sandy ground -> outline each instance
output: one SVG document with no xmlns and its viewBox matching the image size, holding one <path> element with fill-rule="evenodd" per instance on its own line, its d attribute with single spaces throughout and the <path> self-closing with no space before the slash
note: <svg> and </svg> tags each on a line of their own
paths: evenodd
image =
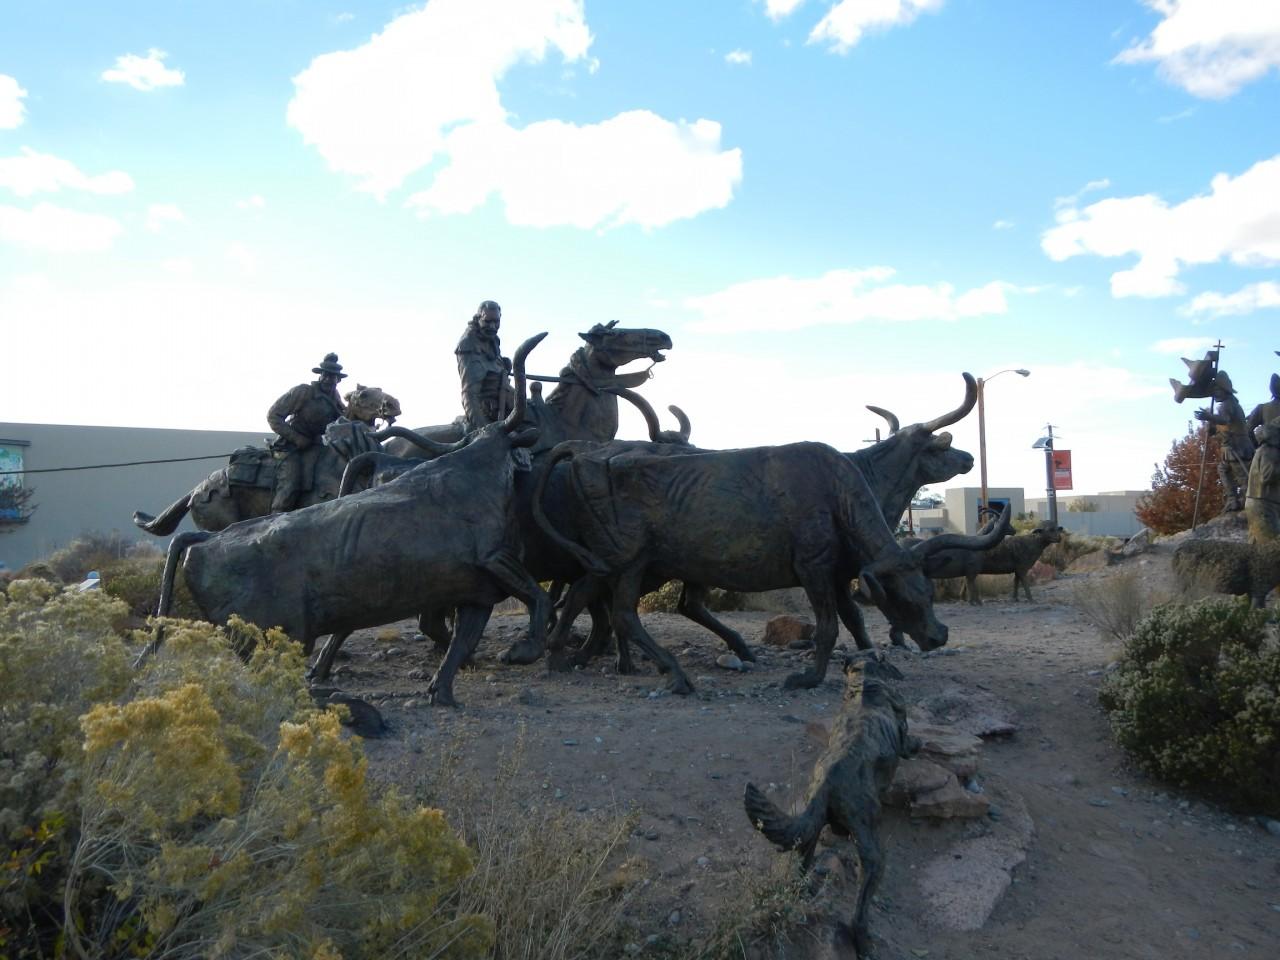
<svg viewBox="0 0 1280 960">
<path fill-rule="evenodd" d="M 1100 637 L 1071 604 L 1078 575 L 1036 588 L 1036 603 L 989 601 L 979 608 L 956 603 L 937 605 L 952 637 L 942 654 L 888 651 L 906 678 L 900 687 L 911 704 L 977 697 L 1014 721 L 1016 733 L 985 741 L 976 778 L 997 815 L 969 821 L 923 821 L 890 809 L 882 825 L 889 865 L 871 916 L 877 956 L 886 960 L 988 958 L 1198 958 L 1274 958 L 1280 955 L 1280 840 L 1253 818 L 1234 815 L 1177 793 L 1135 771 L 1112 741 L 1096 692 L 1118 645 Z M 698 689 L 692 697 L 667 696 L 652 666 L 640 660 L 640 675 L 619 677 L 608 662 L 569 674 L 499 664 L 497 656 L 522 627 L 521 616 L 494 616 L 475 669 L 463 671 L 455 687 L 461 709 L 432 708 L 424 699 L 426 681 L 439 659 L 429 643 L 412 643 L 413 623 L 354 635 L 336 685 L 378 704 L 392 729 L 386 738 L 367 743 L 375 776 L 412 785 L 427 780 L 445 743 L 461 747 L 466 776 L 492 778 L 500 755 L 524 728 L 522 802 L 557 804 L 582 816 L 633 808 L 639 816 L 627 852 L 649 862 L 654 880 L 627 907 L 638 955 L 661 956 L 672 943 L 704 937 L 724 916 L 743 909 L 744 885 L 780 856 L 750 825 L 742 807 L 743 787 L 752 780 L 784 807 L 800 799 L 821 746 L 807 725 L 839 711 L 844 680 L 837 666 L 816 691 L 784 692 L 783 678 L 803 665 L 805 653 L 760 647 L 766 613 L 724 614 L 760 654 L 753 671 L 739 674 L 716 667 L 721 641 L 675 615 L 646 616 L 652 634 L 677 654 Z M 1011 881 L 981 929 L 961 931 L 935 889 L 943 876 L 963 914 L 965 891 L 1000 893 L 973 842 L 987 836 L 1009 841 Z M 1157 588 L 1167 587 L 1168 548 L 1088 577 L 1136 568 Z M 816 935 L 800 930 L 779 956 L 825 956 Z M 872 635 L 884 641 L 888 625 L 871 610 Z"/>
</svg>

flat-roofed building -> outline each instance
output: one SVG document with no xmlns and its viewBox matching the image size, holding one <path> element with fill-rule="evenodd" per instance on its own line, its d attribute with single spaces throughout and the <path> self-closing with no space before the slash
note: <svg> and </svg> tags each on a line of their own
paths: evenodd
<svg viewBox="0 0 1280 960">
<path fill-rule="evenodd" d="M 133 466 L 0 475 L 0 484 L 20 483 L 34 492 L 29 502 L 35 508 L 28 518 L 0 514 L 0 563 L 12 570 L 45 556 L 85 533 L 117 531 L 127 539 L 165 543 L 133 526 L 133 511 L 160 512 L 226 463 L 227 455 L 240 446 L 263 444 L 268 431 L 244 432 L 137 428 L 0 422 L 0 471 L 34 471 L 142 461 L 196 459 Z M 180 529 L 193 529 L 188 518 Z"/>
</svg>

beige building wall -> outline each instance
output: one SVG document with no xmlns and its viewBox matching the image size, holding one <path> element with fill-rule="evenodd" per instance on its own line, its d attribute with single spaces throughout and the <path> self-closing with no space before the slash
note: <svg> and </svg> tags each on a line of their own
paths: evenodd
<svg viewBox="0 0 1280 960">
<path fill-rule="evenodd" d="M 226 462 L 226 456 L 236 448 L 250 444 L 262 445 L 270 430 L 239 432 L 107 427 L 0 422 L 0 448 L 20 451 L 26 471 L 147 460 L 209 456 L 213 458 L 186 462 L 61 472 L 27 474 L 22 482 L 34 491 L 35 512 L 26 523 L 0 523 L 0 562 L 12 570 L 45 556 L 86 532 L 119 532 L 128 539 L 149 540 L 163 546 L 167 538 L 154 538 L 132 524 L 134 510 L 157 514 Z M 188 518 L 180 529 L 193 529 Z"/>
</svg>

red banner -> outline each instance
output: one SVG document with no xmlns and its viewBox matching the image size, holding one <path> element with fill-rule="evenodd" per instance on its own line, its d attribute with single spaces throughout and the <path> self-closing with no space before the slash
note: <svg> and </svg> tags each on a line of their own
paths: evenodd
<svg viewBox="0 0 1280 960">
<path fill-rule="evenodd" d="M 1053 489 L 1058 490 L 1072 490 L 1072 467 L 1070 450 L 1054 450 L 1052 454 L 1053 476 Z"/>
</svg>

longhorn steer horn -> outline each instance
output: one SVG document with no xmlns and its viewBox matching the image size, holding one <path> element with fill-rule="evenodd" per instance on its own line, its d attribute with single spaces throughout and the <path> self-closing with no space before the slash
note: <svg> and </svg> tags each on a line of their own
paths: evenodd
<svg viewBox="0 0 1280 960">
<path fill-rule="evenodd" d="M 896 434 L 900 428 L 899 418 L 891 412 L 883 408 L 873 405 L 866 405 L 866 409 L 878 415 L 886 420 L 889 426 L 891 434 Z"/>
<path fill-rule="evenodd" d="M 451 443 L 444 443 L 407 428 L 396 426 L 390 426 L 382 430 L 371 434 L 373 439 L 380 442 L 393 437 L 403 438 L 437 456 L 449 453 L 461 448 L 468 441 L 464 439 Z"/>
<path fill-rule="evenodd" d="M 989 533 L 979 535 L 945 534 L 922 541 L 909 548 L 923 558 L 944 549 L 986 550 L 1000 541 L 1009 531 L 1010 504 L 1006 502 L 999 518 Z"/>
<path fill-rule="evenodd" d="M 615 392 L 636 407 L 645 420 L 651 442 L 671 442 L 670 435 L 664 435 L 656 413 L 646 399 L 629 388 L 619 387 Z M 681 409 L 675 406 L 667 407 L 677 419 L 680 426 L 678 434 L 681 443 L 687 443 L 691 432 L 691 426 L 688 418 Z"/>
<path fill-rule="evenodd" d="M 977 400 L 978 389 L 976 380 L 970 373 L 966 372 L 962 374 L 966 384 L 966 392 L 965 401 L 956 410 L 930 421 L 922 425 L 926 431 L 932 433 L 943 427 L 956 423 L 965 417 L 973 408 Z"/>
<path fill-rule="evenodd" d="M 527 399 L 525 361 L 529 353 L 547 336 L 547 332 L 543 332 L 523 342 L 517 350 L 512 360 L 516 396 L 513 408 L 503 422 L 505 432 L 510 433 L 520 426 L 526 416 Z"/>
</svg>

